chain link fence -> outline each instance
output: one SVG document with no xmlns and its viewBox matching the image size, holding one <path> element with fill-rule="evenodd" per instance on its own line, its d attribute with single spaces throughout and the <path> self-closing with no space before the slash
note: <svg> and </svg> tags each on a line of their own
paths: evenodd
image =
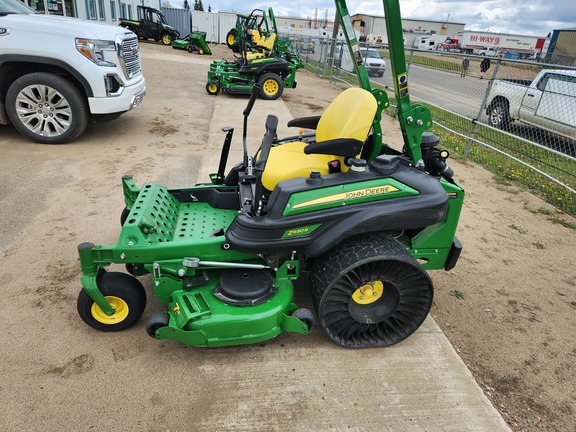
<svg viewBox="0 0 576 432">
<path fill-rule="evenodd" d="M 537 193 L 563 212 L 576 217 L 576 68 L 500 57 L 484 57 L 447 52 L 406 49 L 410 94 L 413 101 L 426 105 L 431 109 L 435 123 L 433 131 L 441 137 L 443 146 L 449 149 L 452 153 L 479 163 L 496 174 L 503 181 L 509 181 Z M 289 35 L 281 35 L 293 41 L 308 68 L 330 80 L 351 86 L 357 86 L 357 79 L 352 67 L 345 60 L 347 48 L 341 41 L 335 41 L 334 55 L 331 59 L 331 40 Z M 387 90 L 392 101 L 394 97 L 388 50 L 384 47 L 376 47 L 388 67 L 382 77 L 371 77 L 373 85 Z"/>
</svg>

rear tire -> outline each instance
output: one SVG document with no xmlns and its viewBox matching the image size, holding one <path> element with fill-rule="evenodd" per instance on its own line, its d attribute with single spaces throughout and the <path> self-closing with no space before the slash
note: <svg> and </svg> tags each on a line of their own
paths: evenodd
<svg viewBox="0 0 576 432">
<path fill-rule="evenodd" d="M 260 94 L 263 99 L 269 100 L 273 100 L 277 99 L 282 95 L 283 91 L 283 81 L 277 74 L 273 73 L 266 73 L 260 77 L 258 81 L 260 85 Z"/>
<path fill-rule="evenodd" d="M 391 238 L 380 234 L 372 234 L 339 246 L 316 260 L 313 264 L 310 283 L 311 293 L 320 323 L 329 337 L 336 343 L 349 348 L 382 347 L 398 343 L 414 333 L 424 321 L 431 307 L 433 298 L 433 285 L 428 275 L 403 246 Z"/>
</svg>

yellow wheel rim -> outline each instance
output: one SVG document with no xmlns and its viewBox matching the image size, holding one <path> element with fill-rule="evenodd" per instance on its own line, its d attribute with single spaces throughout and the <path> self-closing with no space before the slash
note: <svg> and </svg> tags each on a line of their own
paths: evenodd
<svg viewBox="0 0 576 432">
<path fill-rule="evenodd" d="M 272 79 L 268 79 L 263 83 L 263 87 L 262 87 L 264 91 L 268 96 L 272 96 L 276 94 L 279 90 L 279 86 L 277 82 L 276 81 Z"/>
<path fill-rule="evenodd" d="M 99 306 L 94 302 L 91 308 L 92 316 L 99 322 L 104 324 L 111 325 L 119 323 L 126 319 L 127 315 L 128 317 L 129 309 L 128 304 L 122 299 L 118 297 L 114 296 L 105 296 L 105 298 L 115 310 L 114 314 L 110 316 L 106 315 Z"/>
<path fill-rule="evenodd" d="M 170 44 L 171 41 L 169 37 L 168 36 L 164 36 L 163 39 L 163 43 L 166 45 Z"/>
<path fill-rule="evenodd" d="M 201 55 L 205 52 L 201 49 L 199 51 L 200 56 Z"/>
<path fill-rule="evenodd" d="M 208 88 L 211 93 L 215 93 L 217 89 L 217 86 L 214 84 L 210 84 Z"/>
<path fill-rule="evenodd" d="M 378 281 L 372 281 L 364 285 L 356 290 L 352 295 L 354 301 L 359 304 L 370 304 L 376 301 L 381 298 L 384 290 L 384 286 L 381 281 L 377 280 Z"/>
<path fill-rule="evenodd" d="M 228 45 L 233 45 L 235 41 L 235 37 L 233 35 L 229 35 L 228 38 Z"/>
</svg>

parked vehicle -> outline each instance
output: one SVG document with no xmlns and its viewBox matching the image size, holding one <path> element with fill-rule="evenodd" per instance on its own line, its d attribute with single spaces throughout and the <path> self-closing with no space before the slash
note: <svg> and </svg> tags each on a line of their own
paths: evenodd
<svg viewBox="0 0 576 432">
<path fill-rule="evenodd" d="M 365 47 L 360 47 L 359 50 L 366 67 L 369 76 L 376 76 L 381 77 L 384 75 L 386 68 L 386 63 L 377 49 Z M 351 57 L 348 49 L 345 46 L 342 54 L 340 66 L 343 69 L 350 72 L 354 72 L 354 63 Z"/>
<path fill-rule="evenodd" d="M 497 49 L 491 48 L 485 48 L 487 49 L 483 49 L 473 50 L 473 54 L 483 56 L 490 57 L 494 57 L 498 56 L 499 52 Z"/>
<path fill-rule="evenodd" d="M 518 53 L 521 58 L 526 58 L 533 57 L 543 51 L 546 43 L 546 38 L 499 33 L 485 32 L 465 31 L 460 33 L 455 37 L 449 37 L 439 46 L 439 50 L 461 52 L 467 54 L 475 54 L 478 50 L 487 52 L 478 55 L 491 55 L 500 52 L 512 51 Z"/>
<path fill-rule="evenodd" d="M 437 50 L 440 44 L 445 41 L 445 36 L 433 35 L 429 35 L 427 36 L 421 36 L 416 38 L 413 43 L 413 48 L 421 50 Z"/>
<path fill-rule="evenodd" d="M 251 15 L 247 16 L 243 28 L 250 32 L 250 44 L 246 37 L 242 37 L 242 57 L 232 61 L 224 59 L 214 61 L 210 66 L 206 91 L 211 95 L 216 95 L 221 91 L 225 93 L 250 94 L 255 85 L 259 84 L 261 97 L 265 99 L 273 100 L 278 98 L 282 95 L 284 88 L 296 88 L 296 70 L 304 66 L 291 42 L 287 40 L 278 40 L 276 31 L 267 37 L 262 37 L 257 29 L 248 29 L 248 25 L 254 21 L 254 16 L 259 16 L 260 10 L 254 10 Z M 272 8 L 268 8 L 268 14 L 273 30 L 277 29 L 275 18 Z"/>
<path fill-rule="evenodd" d="M 489 117 L 489 124 L 505 129 L 511 122 L 517 120 L 571 139 L 576 139 L 576 71 L 562 70 L 542 70 L 534 80 L 502 79 L 495 80 L 489 94 L 486 112 Z"/>
<path fill-rule="evenodd" d="M 0 0 L 0 124 L 12 124 L 20 133 L 40 143 L 57 144 L 69 142 L 81 135 L 91 119 L 98 121 L 111 120 L 136 107 L 141 101 L 146 91 L 145 80 L 141 72 L 140 56 L 137 37 L 130 31 L 115 26 L 89 22 L 76 19 L 39 14 L 18 0 Z"/>
<path fill-rule="evenodd" d="M 162 12 L 153 8 L 139 5 L 137 7 L 138 19 L 137 21 L 120 18 L 119 25 L 132 31 L 142 40 L 152 39 L 157 42 L 161 42 L 165 45 L 171 45 L 171 42 L 180 38 L 180 34 L 178 30 L 168 24 Z"/>
</svg>

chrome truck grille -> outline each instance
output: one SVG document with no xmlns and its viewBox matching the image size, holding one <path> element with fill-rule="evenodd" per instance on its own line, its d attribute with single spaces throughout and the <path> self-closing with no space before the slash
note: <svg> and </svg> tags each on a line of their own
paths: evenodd
<svg viewBox="0 0 576 432">
<path fill-rule="evenodd" d="M 140 53 L 137 37 L 135 36 L 123 40 L 121 43 L 120 52 L 120 58 L 123 64 L 122 64 L 124 72 L 127 78 L 131 78 L 141 70 Z"/>
</svg>

